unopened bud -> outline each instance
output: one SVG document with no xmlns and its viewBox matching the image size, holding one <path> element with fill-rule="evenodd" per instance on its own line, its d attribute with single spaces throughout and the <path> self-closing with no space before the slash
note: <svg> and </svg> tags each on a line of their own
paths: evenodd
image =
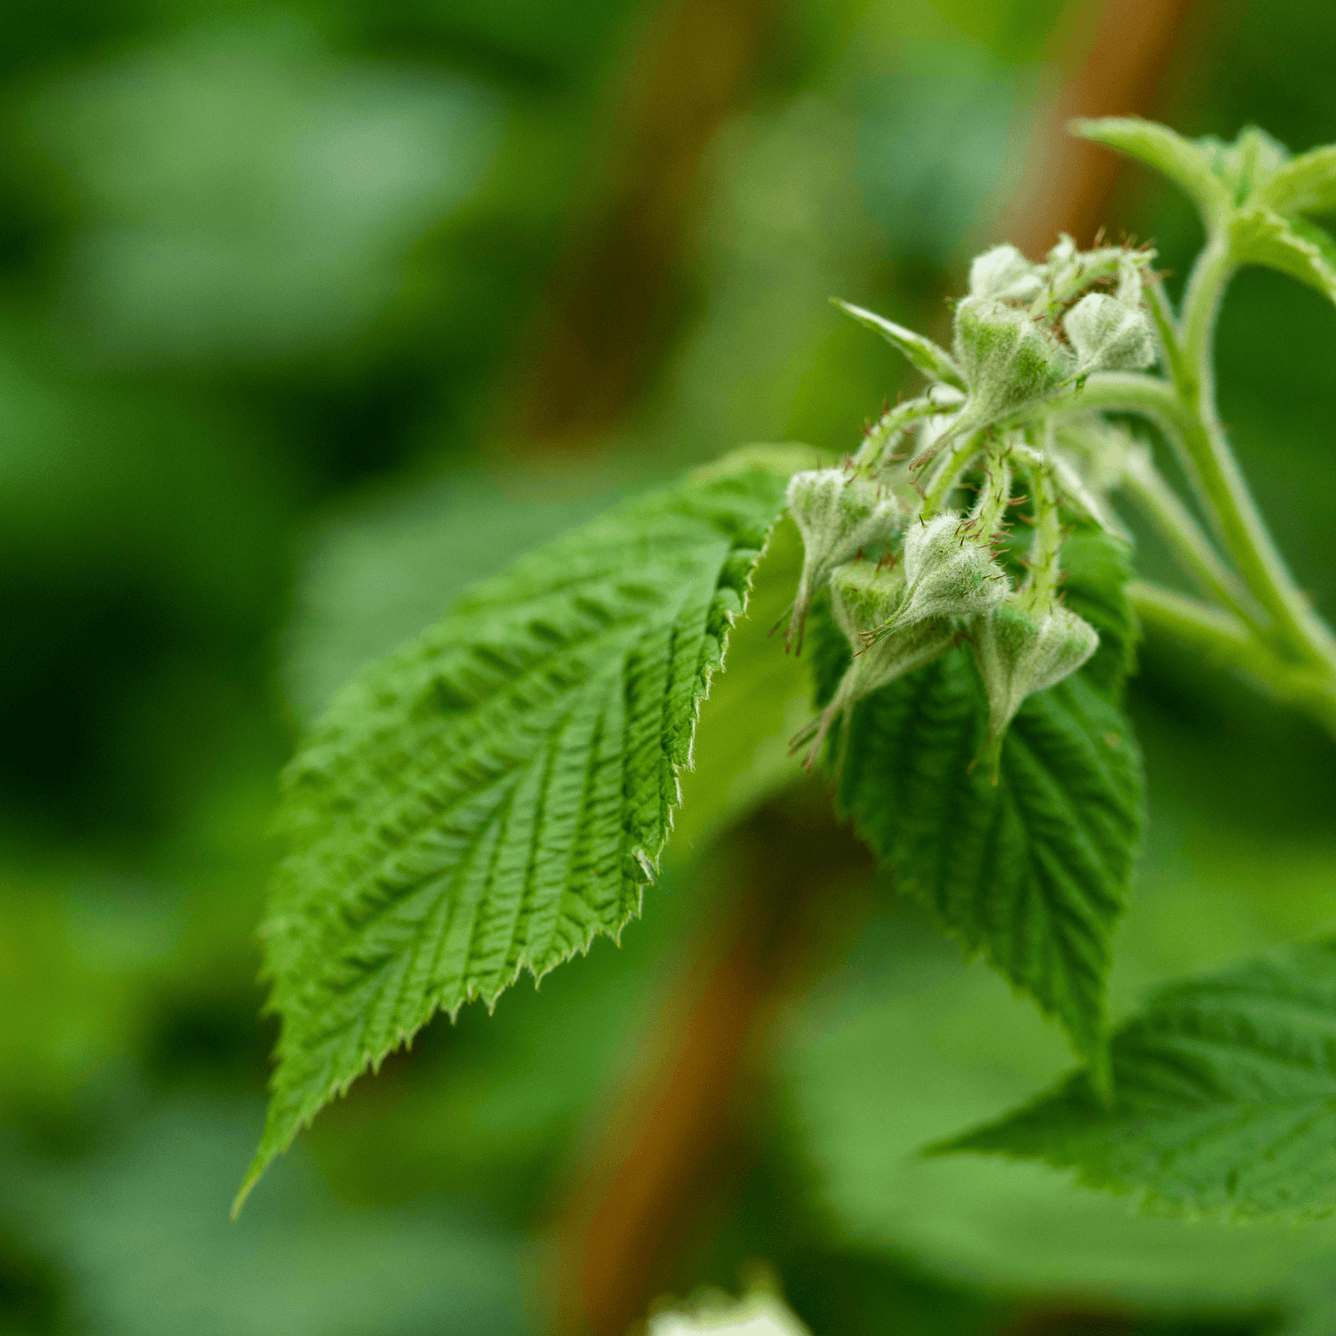
<svg viewBox="0 0 1336 1336">
<path fill-rule="evenodd" d="M 1097 293 L 1090 293 L 1080 299 L 1064 318 L 1063 326 L 1077 354 L 1077 375 L 1099 370 L 1143 370 L 1154 361 L 1155 345 L 1149 319 L 1143 311 L 1115 297 Z"/>
<path fill-rule="evenodd" d="M 1010 585 L 985 544 L 992 535 L 972 532 L 970 521 L 953 512 L 943 512 L 925 523 L 911 525 L 906 536 L 904 560 L 905 592 L 885 631 L 899 630 L 930 618 L 971 616 L 985 612 L 1006 597 Z"/>
<path fill-rule="evenodd" d="M 955 638 L 952 631 L 940 622 L 921 621 L 900 630 L 874 638 L 874 633 L 885 625 L 904 595 L 905 583 L 902 572 L 876 563 L 858 562 L 838 569 L 831 579 L 832 610 L 853 651 L 852 659 L 827 707 L 815 725 L 815 736 L 806 760 L 809 769 L 836 717 L 847 720 L 855 704 L 895 679 L 930 662 L 950 646 Z M 805 740 L 806 731 L 796 741 Z"/>
<path fill-rule="evenodd" d="M 1054 391 L 1075 368 L 1071 355 L 1042 323 L 998 301 L 987 302 L 969 298 L 957 304 L 955 320 L 955 352 L 968 384 L 969 396 L 960 421 L 976 431 Z"/>
<path fill-rule="evenodd" d="M 969 292 L 971 297 L 982 300 L 1027 303 L 1039 294 L 1043 284 L 1042 269 L 1027 260 L 1017 248 L 1009 244 L 1001 244 L 977 256 L 971 263 L 969 275 Z"/>
<path fill-rule="evenodd" d="M 790 642 L 796 634 L 800 652 L 804 624 L 811 599 L 835 568 L 853 559 L 861 550 L 891 542 L 904 529 L 905 511 L 892 493 L 864 477 L 837 469 L 801 472 L 792 477 L 787 488 L 788 508 L 804 541 L 804 562 L 789 631 Z"/>
<path fill-rule="evenodd" d="M 978 625 L 975 648 L 978 666 L 986 688 L 990 707 L 990 722 L 984 752 L 992 780 L 996 783 L 1003 735 L 1026 697 L 1056 684 L 1085 663 L 1099 646 L 1098 632 L 1080 616 L 1058 603 L 1044 611 L 1028 611 L 1010 599 L 996 606 Z"/>
</svg>

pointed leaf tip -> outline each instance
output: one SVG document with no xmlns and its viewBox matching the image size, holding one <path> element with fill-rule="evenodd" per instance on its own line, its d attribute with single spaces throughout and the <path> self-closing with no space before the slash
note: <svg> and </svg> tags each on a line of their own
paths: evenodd
<svg viewBox="0 0 1336 1336">
<path fill-rule="evenodd" d="M 831 303 L 861 323 L 879 333 L 894 346 L 919 370 L 930 379 L 963 391 L 966 384 L 959 367 L 949 353 L 931 340 L 866 309 L 832 296 Z"/>
</svg>

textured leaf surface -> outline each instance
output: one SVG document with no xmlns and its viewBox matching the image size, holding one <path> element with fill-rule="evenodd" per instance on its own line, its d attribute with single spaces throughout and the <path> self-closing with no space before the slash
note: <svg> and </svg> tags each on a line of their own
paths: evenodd
<svg viewBox="0 0 1336 1336">
<path fill-rule="evenodd" d="M 277 873 L 264 931 L 274 1007 L 283 1023 L 269 1117 L 246 1187 L 332 1095 L 416 1031 L 435 1012 L 480 997 L 490 1002 L 526 968 L 539 976 L 604 933 L 615 936 L 636 912 L 669 830 L 681 770 L 689 764 L 698 706 L 722 657 L 729 626 L 745 605 L 750 575 L 783 502 L 788 471 L 776 463 L 708 473 L 620 508 L 515 561 L 505 572 L 469 590 L 427 633 L 365 671 L 340 695 L 285 774 L 279 823 L 290 848 Z"/>
<path fill-rule="evenodd" d="M 970 654 L 964 647 L 870 696 L 856 709 L 847 737 L 835 736 L 830 755 L 840 758 L 838 803 L 880 859 L 895 870 L 902 887 L 927 901 L 943 923 L 971 949 L 981 949 L 1009 979 L 1062 1021 L 1078 1050 L 1098 1066 L 1105 1050 L 1104 998 L 1111 930 L 1121 912 L 1141 821 L 1141 776 L 1134 738 L 1117 702 L 1129 662 L 1134 624 L 1123 591 L 1128 576 L 1126 548 L 1100 534 L 1075 537 L 1064 551 L 1068 604 L 1099 629 L 1102 644 L 1082 671 L 1024 702 L 1004 741 L 998 785 L 990 784 L 982 766 L 974 766 L 986 733 L 989 706 Z M 848 655 L 823 616 L 818 676 L 822 696 L 832 691 Z"/>
<path fill-rule="evenodd" d="M 1298 947 L 1167 988 L 1115 1035 L 1112 1047 L 1116 1099 L 1106 1107 L 1081 1073 L 1029 1108 L 950 1143 L 940 1149 L 999 1152 L 1073 1168 L 1087 1185 L 1139 1191 L 1153 1207 L 1196 1215 L 1230 1217 L 1328 1215 L 1336 1206 L 1336 942 Z"/>
<path fill-rule="evenodd" d="M 1133 117 L 1110 117 L 1092 120 L 1078 120 L 1071 123 L 1072 132 L 1092 141 L 1101 143 L 1160 172 L 1191 197 L 1206 218 L 1212 220 L 1223 216 L 1231 205 L 1230 195 L 1224 184 L 1211 168 L 1209 159 L 1202 147 L 1162 125 Z"/>
<path fill-rule="evenodd" d="M 1278 270 L 1314 288 L 1336 303 L 1336 241 L 1320 227 L 1304 219 L 1286 218 L 1266 208 L 1252 207 L 1238 216 L 1231 228 L 1231 253 L 1239 263 L 1260 265 Z"/>
<path fill-rule="evenodd" d="M 879 333 L 902 353 L 915 367 L 932 380 L 941 382 L 961 390 L 966 388 L 961 370 L 949 353 L 931 340 L 866 309 L 835 299 L 834 304 L 861 323 Z"/>
</svg>

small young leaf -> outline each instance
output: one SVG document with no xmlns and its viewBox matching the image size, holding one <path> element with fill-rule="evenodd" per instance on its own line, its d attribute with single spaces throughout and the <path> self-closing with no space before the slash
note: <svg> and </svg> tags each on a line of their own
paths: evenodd
<svg viewBox="0 0 1336 1336">
<path fill-rule="evenodd" d="M 1100 631 L 1100 646 L 1083 668 L 1057 685 L 1024 701 L 1004 740 L 997 786 L 975 762 L 988 734 L 989 704 L 968 649 L 963 647 L 881 689 L 855 708 L 850 726 L 833 740 L 829 754 L 840 761 L 837 801 L 881 861 L 896 872 L 900 886 L 929 902 L 947 928 L 972 950 L 983 950 L 1001 972 L 1062 1021 L 1077 1049 L 1099 1069 L 1105 1045 L 1104 995 L 1110 933 L 1122 909 L 1141 818 L 1141 778 L 1135 741 L 1117 703 L 1130 656 L 1133 619 L 1123 590 L 1129 576 L 1125 546 L 1097 533 L 1072 538 L 1064 549 L 1067 604 Z M 821 703 L 830 698 L 848 662 L 847 642 L 824 615 L 818 628 L 815 665 Z"/>
<path fill-rule="evenodd" d="M 941 1151 L 996 1152 L 1074 1169 L 1087 1186 L 1139 1192 L 1153 1209 L 1207 1217 L 1317 1216 L 1336 1210 L 1336 942 L 1296 947 L 1166 988 L 1117 1032 L 1111 1044 L 1116 1096 L 1110 1105 L 1099 1099 L 1082 1072 L 1030 1107 L 939 1147 Z"/>
<path fill-rule="evenodd" d="M 1253 206 L 1238 215 L 1230 228 L 1230 244 L 1232 257 L 1240 264 L 1255 264 L 1278 270 L 1316 289 L 1330 300 L 1336 303 L 1336 239 L 1313 223 L 1301 218 L 1286 218 L 1268 208 Z"/>
<path fill-rule="evenodd" d="M 242 1194 L 330 1097 L 413 1035 L 438 1008 L 453 1012 L 471 998 L 493 1001 L 526 968 L 537 977 L 589 945 L 596 934 L 616 935 L 637 912 L 671 825 L 680 771 L 690 763 L 697 710 L 722 659 L 730 626 L 746 604 L 751 574 L 783 502 L 788 473 L 814 461 L 806 457 L 700 473 L 678 486 L 629 503 L 515 561 L 507 570 L 468 591 L 432 629 L 368 669 L 341 694 L 285 773 L 279 823 L 290 850 L 277 871 L 264 931 L 274 1008 L 283 1024 L 268 1121 Z"/>
<path fill-rule="evenodd" d="M 1179 186 L 1195 203 L 1210 227 L 1227 216 L 1232 201 L 1228 189 L 1211 167 L 1209 158 L 1201 146 L 1156 123 L 1133 117 L 1072 121 L 1069 127 L 1074 134 L 1105 145 L 1158 171 Z"/>
<path fill-rule="evenodd" d="M 930 379 L 963 390 L 965 386 L 961 371 L 949 353 L 928 338 L 888 320 L 878 314 L 838 299 L 832 299 L 834 304 L 860 322 L 879 333 L 889 342 L 896 346 L 913 365 Z"/>
<path fill-rule="evenodd" d="M 1260 199 L 1266 205 L 1282 214 L 1336 213 L 1336 145 L 1326 145 L 1299 156 L 1279 167 L 1260 191 Z"/>
</svg>

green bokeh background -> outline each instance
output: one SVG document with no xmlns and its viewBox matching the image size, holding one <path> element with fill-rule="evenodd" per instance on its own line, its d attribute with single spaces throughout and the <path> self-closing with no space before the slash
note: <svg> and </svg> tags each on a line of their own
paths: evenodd
<svg viewBox="0 0 1336 1336">
<path fill-rule="evenodd" d="M 443 1021 L 326 1116 L 262 1183 L 236 1226 L 226 1212 L 260 1127 L 273 1020 L 262 1016 L 258 941 L 275 776 L 304 724 L 357 665 L 425 624 L 459 586 L 614 497 L 748 440 L 798 439 L 843 451 L 879 403 L 909 383 L 887 349 L 827 306 L 834 293 L 930 328 L 1011 187 L 1082 10 L 1050 0 L 791 0 L 773 5 L 737 99 L 713 130 L 674 246 L 651 342 L 623 411 L 577 448 L 517 434 L 506 408 L 532 354 L 536 317 L 598 205 L 634 52 L 673 7 L 619 0 L 297 0 L 278 9 L 205 0 L 62 0 L 11 8 L 0 57 L 0 716 L 0 1331 L 37 1334 L 518 1333 L 542 1331 L 541 1232 L 594 1114 L 635 1062 L 655 996 L 718 877 L 680 860 L 622 940 L 449 1026 Z M 1336 1330 L 1336 1230 L 1225 1230 L 1146 1220 L 1034 1167 L 913 1157 L 914 1148 L 1029 1096 L 1068 1064 L 1060 1037 L 979 964 L 964 966 L 912 909 L 880 891 L 870 916 L 826 976 L 787 1012 L 741 1173 L 679 1258 L 672 1285 L 737 1284 L 742 1262 L 767 1259 L 815 1334 L 1039 1332 Z M 1168 645 L 1150 642 L 1131 696 L 1150 778 L 1150 824 L 1112 986 L 1120 1013 L 1157 980 L 1329 928 L 1336 915 L 1336 750 L 1310 727 Z M 1239 278 L 1219 330 L 1221 410 L 1286 554 L 1327 613 L 1336 611 L 1335 311 L 1312 292 L 1260 271 Z M 1190 10 L 1155 109 L 1186 133 L 1230 136 L 1253 120 L 1298 150 L 1336 138 L 1336 8 L 1310 0 L 1225 1 Z M 1189 210 L 1156 180 L 1126 172 L 1108 221 L 1157 243 L 1165 267 L 1184 274 L 1199 236 Z M 1142 569 L 1172 581 L 1165 555 L 1143 534 Z"/>
</svg>

